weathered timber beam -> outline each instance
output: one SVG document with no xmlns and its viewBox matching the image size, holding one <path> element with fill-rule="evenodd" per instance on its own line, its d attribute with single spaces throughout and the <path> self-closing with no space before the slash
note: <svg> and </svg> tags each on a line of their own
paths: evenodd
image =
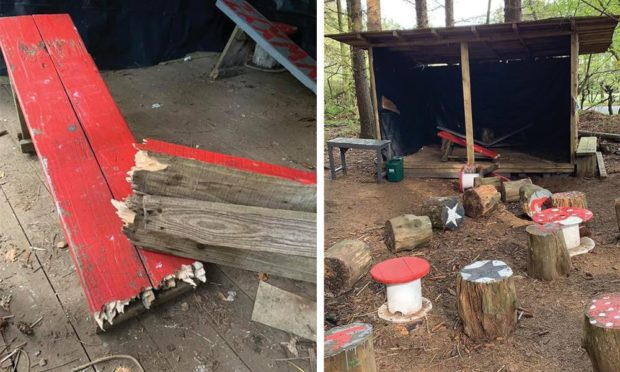
<svg viewBox="0 0 620 372">
<path fill-rule="evenodd" d="M 203 200 L 278 209 L 293 210 L 312 212 L 316 212 L 316 186 L 301 183 L 281 178 L 254 173 L 179 157 L 144 151 L 138 151 L 135 158 L 136 164 L 130 173 L 133 190 L 137 193 Z"/>
</svg>

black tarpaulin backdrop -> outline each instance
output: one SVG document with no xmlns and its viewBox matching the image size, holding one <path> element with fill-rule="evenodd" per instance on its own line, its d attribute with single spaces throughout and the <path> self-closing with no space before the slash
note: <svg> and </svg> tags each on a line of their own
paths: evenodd
<svg viewBox="0 0 620 372">
<path fill-rule="evenodd" d="M 516 61 L 500 63 L 471 63 L 470 67 L 474 131 L 474 137 L 480 140 L 482 128 L 493 129 L 496 139 L 533 122 L 532 127 L 511 139 L 518 145 L 514 149 L 551 160 L 558 161 L 570 161 L 570 58 L 549 58 L 532 61 Z M 377 97 L 385 96 L 397 105 L 401 115 L 382 110 L 381 115 L 381 128 L 383 137 L 393 141 L 392 147 L 397 155 L 408 155 L 416 152 L 424 145 L 439 144 L 440 140 L 436 135 L 438 125 L 465 134 L 461 69 L 459 65 L 445 66 L 417 66 L 409 59 L 383 48 L 375 48 L 373 52 Z"/>
<path fill-rule="evenodd" d="M 193 51 L 221 51 L 235 25 L 215 5 L 216 0 L 134 0 L 130 1 L 114 0 L 86 0 L 66 1 L 44 0 L 24 0 L 9 2 L 0 2 L 0 16 L 60 13 L 69 13 L 89 51 L 100 69 L 113 69 L 154 65 L 162 61 L 181 57 Z M 250 0 L 249 2 L 270 20 L 287 23 L 298 27 L 298 32 L 291 38 L 312 56 L 316 56 L 316 0 Z M 6 75 L 3 60 L 2 69 Z"/>
</svg>

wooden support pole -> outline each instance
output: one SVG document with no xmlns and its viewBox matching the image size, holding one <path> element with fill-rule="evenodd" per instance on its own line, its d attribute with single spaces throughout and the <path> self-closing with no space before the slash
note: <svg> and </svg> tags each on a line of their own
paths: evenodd
<svg viewBox="0 0 620 372">
<path fill-rule="evenodd" d="M 575 163 L 575 155 L 577 147 L 578 125 L 578 112 L 577 108 L 578 94 L 578 80 L 579 58 L 579 49 L 578 34 L 574 30 L 571 34 L 571 47 L 570 70 L 570 87 L 571 91 L 570 122 L 570 155 L 571 163 Z"/>
<path fill-rule="evenodd" d="M 375 122 L 375 139 L 381 139 L 379 111 L 377 93 L 373 62 L 374 60 L 373 52 L 373 48 L 369 47 L 368 51 L 369 63 L 370 80 L 371 88 L 371 97 L 373 108 L 373 115 Z"/>
<path fill-rule="evenodd" d="M 462 77 L 463 93 L 464 113 L 466 137 L 467 161 L 467 165 L 473 165 L 475 160 L 473 147 L 474 143 L 472 107 L 471 94 L 470 68 L 469 61 L 469 50 L 467 41 L 460 44 L 461 48 L 461 67 Z"/>
</svg>

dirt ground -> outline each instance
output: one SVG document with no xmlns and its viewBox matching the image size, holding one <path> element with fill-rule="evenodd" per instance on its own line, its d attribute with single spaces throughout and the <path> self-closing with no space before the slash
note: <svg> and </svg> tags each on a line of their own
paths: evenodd
<svg viewBox="0 0 620 372">
<path fill-rule="evenodd" d="M 431 272 L 423 281 L 423 296 L 431 300 L 434 306 L 425 323 L 402 326 L 390 324 L 378 318 L 375 311 L 386 301 L 383 285 L 373 282 L 368 274 L 357 283 L 352 291 L 338 298 L 326 298 L 326 312 L 325 329 L 355 321 L 368 322 L 374 326 L 374 343 L 378 369 L 393 371 L 585 371 L 592 370 L 587 354 L 580 346 L 584 308 L 590 299 L 600 293 L 620 290 L 620 237 L 614 209 L 614 199 L 620 196 L 620 169 L 616 166 L 608 167 L 609 177 L 603 180 L 568 177 L 533 178 L 534 182 L 554 192 L 577 190 L 586 192 L 589 207 L 596 216 L 589 225 L 596 247 L 590 254 L 573 257 L 573 270 L 569 277 L 551 282 L 543 282 L 528 278 L 526 270 L 527 238 L 524 227 L 514 227 L 521 219 L 516 203 L 506 204 L 490 216 L 474 220 L 467 217 L 463 227 L 456 231 L 434 231 L 429 247 L 393 254 L 388 251 L 383 240 L 383 227 L 387 219 L 404 214 L 416 214 L 421 204 L 431 196 L 458 195 L 457 180 L 415 179 L 406 174 L 402 183 L 374 183 L 374 158 L 370 153 L 350 150 L 347 156 L 348 174 L 331 181 L 325 171 L 325 248 L 343 239 L 360 239 L 370 246 L 375 264 L 390 257 L 414 255 L 423 257 L 431 263 Z M 485 259 L 502 259 L 513 269 L 520 308 L 526 309 L 515 332 L 510 338 L 486 343 L 475 343 L 463 334 L 456 308 L 456 275 L 462 267 L 474 261 Z M 330 139 L 340 135 L 337 128 L 327 131 L 325 138 Z M 617 162 L 617 154 L 605 155 L 607 164 Z M 620 134 L 620 116 L 614 124 Z M 611 126 L 605 126 L 606 132 L 611 132 Z"/>
<path fill-rule="evenodd" d="M 68 249 L 55 246 L 63 238 L 53 201 L 46 186 L 36 157 L 22 154 L 17 147 L 16 135 L 18 124 L 7 77 L 0 77 L 0 129 L 7 129 L 10 134 L 0 137 L 0 316 L 13 316 L 1 331 L 0 360 L 22 342 L 34 371 L 65 371 L 94 359 L 114 354 L 128 354 L 137 358 L 147 371 L 289 371 L 310 370 L 308 349 L 314 350 L 314 345 L 300 341 L 297 345 L 299 357 L 287 352 L 282 344 L 292 341 L 289 334 L 250 321 L 258 281 L 257 274 L 213 265 L 205 266 L 209 282 L 159 308 L 101 334 L 96 334 L 96 324 L 90 315 Z M 212 81 L 207 77 L 218 55 L 211 53 L 196 53 L 190 62 L 174 61 L 147 68 L 102 73 L 115 100 L 137 138 L 150 137 L 306 170 L 315 168 L 316 147 L 315 96 L 287 73 L 269 74 L 251 71 L 233 78 Z M 316 290 L 313 285 L 271 277 L 269 283 L 314 299 Z M 19 321 L 31 324 L 38 321 L 31 336 L 18 331 Z M 118 365 L 133 366 L 127 362 L 101 364 L 96 370 L 111 371 Z M 231 291 L 237 294 L 231 303 L 222 299 Z M 0 363 L 0 370 L 11 369 L 10 361 Z M 27 371 L 24 354 L 18 371 Z"/>
</svg>

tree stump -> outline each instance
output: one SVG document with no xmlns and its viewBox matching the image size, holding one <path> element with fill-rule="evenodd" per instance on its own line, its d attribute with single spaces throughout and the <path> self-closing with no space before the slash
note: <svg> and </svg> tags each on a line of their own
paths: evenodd
<svg viewBox="0 0 620 372">
<path fill-rule="evenodd" d="M 585 193 L 577 191 L 570 191 L 568 192 L 564 192 L 556 193 L 552 194 L 552 207 L 575 207 L 587 209 L 588 207 Z"/>
<path fill-rule="evenodd" d="M 572 268 L 570 256 L 562 234 L 561 225 L 554 223 L 541 225 L 539 224 L 530 225 L 525 229 L 528 234 L 528 250 L 527 271 L 529 276 L 537 279 L 550 281 L 559 277 L 568 276 Z"/>
<path fill-rule="evenodd" d="M 474 340 L 479 341 L 493 340 L 499 337 L 506 337 L 512 333 L 516 326 L 517 320 L 517 298 L 511 268 L 501 261 L 495 260 L 484 260 L 475 262 L 463 268 L 457 277 L 457 306 L 464 328 L 464 333 Z"/>
<path fill-rule="evenodd" d="M 620 198 L 616 198 L 615 201 L 615 208 L 617 220 L 618 227 L 620 230 Z"/>
<path fill-rule="evenodd" d="M 495 187 L 497 191 L 501 190 L 502 181 L 501 177 L 497 176 L 493 176 L 495 177 L 478 177 L 474 179 L 474 187 L 476 187 L 484 185 L 491 185 Z"/>
<path fill-rule="evenodd" d="M 531 218 L 534 214 L 552 206 L 552 193 L 549 191 L 539 186 L 531 184 L 522 185 L 519 192 L 521 205 L 523 212 Z"/>
<path fill-rule="evenodd" d="M 463 203 L 466 215 L 473 218 L 477 218 L 482 216 L 487 215 L 496 209 L 500 200 L 500 193 L 496 190 L 494 186 L 488 185 L 484 185 L 478 187 L 466 190 L 463 196 Z"/>
<path fill-rule="evenodd" d="M 429 216 L 405 215 L 393 218 L 387 221 L 385 227 L 385 242 L 390 251 L 397 252 L 404 250 L 410 250 L 429 243 L 432 237 L 432 225 Z"/>
<path fill-rule="evenodd" d="M 438 229 L 445 230 L 445 229 L 454 230 L 458 229 L 463 223 L 464 219 L 464 209 L 459 197 L 455 196 L 453 197 L 432 197 L 423 204 L 421 209 L 423 215 L 427 215 L 429 217 L 433 227 Z"/>
<path fill-rule="evenodd" d="M 520 196 L 519 191 L 521 186 L 528 184 L 532 184 L 531 178 L 520 179 L 522 180 L 512 181 L 503 181 L 501 188 L 502 202 L 515 202 L 520 200 Z"/>
<path fill-rule="evenodd" d="M 372 258 L 370 250 L 367 244 L 357 240 L 344 240 L 334 245 L 325 252 L 324 269 L 325 293 L 331 296 L 338 296 L 349 290 L 362 277 L 369 271 L 372 264 Z"/>
<path fill-rule="evenodd" d="M 364 323 L 360 323 L 356 322 L 348 325 L 336 327 L 325 332 L 324 345 L 324 372 L 339 372 L 343 371 L 352 372 L 376 372 L 376 366 L 373 343 L 372 330 L 372 325 Z"/>
<path fill-rule="evenodd" d="M 617 371 L 620 367 L 620 292 L 604 294 L 593 299 L 585 312 L 584 328 L 582 342 L 582 346 L 587 351 L 593 366 L 594 372 L 608 372 Z"/>
</svg>

